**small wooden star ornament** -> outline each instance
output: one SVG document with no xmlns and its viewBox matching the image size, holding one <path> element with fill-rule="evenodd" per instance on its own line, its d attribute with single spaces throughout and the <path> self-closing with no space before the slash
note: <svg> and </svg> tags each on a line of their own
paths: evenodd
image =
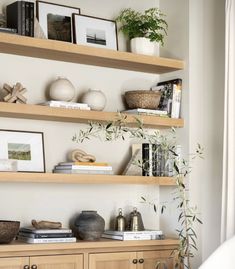
<svg viewBox="0 0 235 269">
<path fill-rule="evenodd" d="M 8 94 L 2 99 L 6 102 L 11 103 L 19 103 L 26 104 L 27 100 L 23 94 L 25 94 L 27 92 L 26 88 L 23 87 L 21 83 L 18 82 L 17 84 L 12 87 L 9 85 L 5 83 L 3 86 L 3 90 L 5 90 Z"/>
</svg>

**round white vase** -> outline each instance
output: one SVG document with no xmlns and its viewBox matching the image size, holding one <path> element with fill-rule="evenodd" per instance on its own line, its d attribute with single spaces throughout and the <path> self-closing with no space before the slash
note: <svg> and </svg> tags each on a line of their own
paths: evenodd
<svg viewBox="0 0 235 269">
<path fill-rule="evenodd" d="M 60 77 L 52 83 L 50 87 L 49 94 L 51 100 L 64 101 L 70 101 L 74 98 L 75 94 L 75 88 L 71 82 L 66 78 L 62 78 Z"/>
<path fill-rule="evenodd" d="M 93 90 L 89 89 L 83 96 L 82 98 L 82 102 L 88 104 L 88 105 L 92 110 L 101 111 L 105 108 L 106 102 L 106 97 L 102 91 L 98 90 Z"/>
<path fill-rule="evenodd" d="M 143 37 L 137 37 L 132 39 L 131 40 L 131 51 L 132 53 L 148 55 L 154 56 L 158 56 L 159 54 L 159 43 L 155 42 L 151 42 L 150 39 Z"/>
</svg>

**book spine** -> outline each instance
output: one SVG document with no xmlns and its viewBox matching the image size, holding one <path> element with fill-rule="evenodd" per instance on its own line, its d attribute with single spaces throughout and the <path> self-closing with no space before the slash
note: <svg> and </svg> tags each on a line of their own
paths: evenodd
<svg viewBox="0 0 235 269">
<path fill-rule="evenodd" d="M 172 84 L 173 89 L 172 104 L 171 117 L 174 118 L 179 118 L 180 114 L 181 97 L 182 87 L 182 80 L 180 79 L 176 79 L 178 80 L 174 81 L 173 86 Z"/>
<path fill-rule="evenodd" d="M 21 35 L 25 36 L 26 34 L 26 3 L 25 1 L 21 1 Z"/>
<path fill-rule="evenodd" d="M 96 174 L 109 175 L 113 175 L 113 171 L 93 170 L 72 170 L 66 169 L 68 170 L 63 169 L 65 170 L 60 169 L 58 170 L 59 169 L 54 169 L 53 172 L 54 173 L 71 174 Z"/>
<path fill-rule="evenodd" d="M 31 37 L 34 37 L 34 3 L 30 2 L 29 9 L 29 33 Z"/>
<path fill-rule="evenodd" d="M 72 230 L 70 229 L 65 229 L 67 228 L 61 229 L 34 229 L 26 228 L 22 228 L 21 227 L 20 232 L 28 233 L 41 234 L 53 234 L 51 233 L 57 234 L 58 232 L 58 234 L 62 233 L 63 234 L 68 233 L 72 233 Z"/>
<path fill-rule="evenodd" d="M 19 236 L 21 236 L 31 238 L 68 238 L 73 237 L 73 234 L 72 233 L 64 234 L 60 233 L 54 234 L 56 233 L 46 234 L 39 234 L 31 233 L 19 232 Z"/>
<path fill-rule="evenodd" d="M 143 143 L 142 146 L 142 176 L 149 176 L 149 144 L 147 143 Z"/>
<path fill-rule="evenodd" d="M 65 238 L 29 238 L 20 236 L 19 235 L 18 240 L 23 241 L 29 243 L 61 243 L 72 242 L 76 242 L 76 238 L 75 237 Z"/>
<path fill-rule="evenodd" d="M 18 1 L 12 4 L 8 5 L 6 9 L 7 21 L 7 27 L 10 28 L 16 29 L 18 34 L 21 35 L 22 31 L 21 24 L 21 3 L 22 2 Z"/>
<path fill-rule="evenodd" d="M 30 11 L 30 4 L 29 2 L 25 2 L 25 34 L 26 36 L 30 36 L 30 25 L 29 27 L 30 19 L 30 13 L 29 15 Z"/>
</svg>

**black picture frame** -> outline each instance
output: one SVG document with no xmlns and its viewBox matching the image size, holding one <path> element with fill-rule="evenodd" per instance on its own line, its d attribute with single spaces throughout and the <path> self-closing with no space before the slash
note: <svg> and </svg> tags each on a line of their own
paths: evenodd
<svg viewBox="0 0 235 269">
<path fill-rule="evenodd" d="M 80 8 L 63 5 L 48 2 L 37 0 L 36 3 L 36 15 L 43 32 L 44 32 L 45 36 L 49 39 L 73 43 L 73 29 L 72 14 L 77 12 L 79 15 L 81 11 Z"/>
<path fill-rule="evenodd" d="M 73 24 L 74 42 L 75 44 L 92 46 L 94 47 L 111 49 L 118 50 L 118 43 L 117 26 L 116 21 L 111 20 L 97 17 L 80 14 L 74 13 L 73 16 Z"/>
</svg>

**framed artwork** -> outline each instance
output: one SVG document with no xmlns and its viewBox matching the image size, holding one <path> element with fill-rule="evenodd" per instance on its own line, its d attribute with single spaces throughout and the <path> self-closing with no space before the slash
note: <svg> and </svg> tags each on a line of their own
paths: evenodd
<svg viewBox="0 0 235 269">
<path fill-rule="evenodd" d="M 17 171 L 24 172 L 45 172 L 45 163 L 44 148 L 44 144 L 43 133 L 39 132 L 20 131 L 6 130 L 0 130 L 0 159 L 17 160 L 17 167 L 18 167 Z"/>
<path fill-rule="evenodd" d="M 77 14 L 73 14 L 74 40 L 76 44 L 86 45 L 103 48 L 118 50 L 117 31 L 116 22 L 110 20 L 99 18 L 88 16 Z"/>
<path fill-rule="evenodd" d="M 79 13 L 80 15 L 80 8 L 66 6 L 42 1 L 37 1 L 36 4 L 36 11 L 38 20 L 43 32 L 48 39 L 63 41 L 68 42 L 73 42 L 73 38 L 72 15 L 74 13 Z"/>
</svg>

